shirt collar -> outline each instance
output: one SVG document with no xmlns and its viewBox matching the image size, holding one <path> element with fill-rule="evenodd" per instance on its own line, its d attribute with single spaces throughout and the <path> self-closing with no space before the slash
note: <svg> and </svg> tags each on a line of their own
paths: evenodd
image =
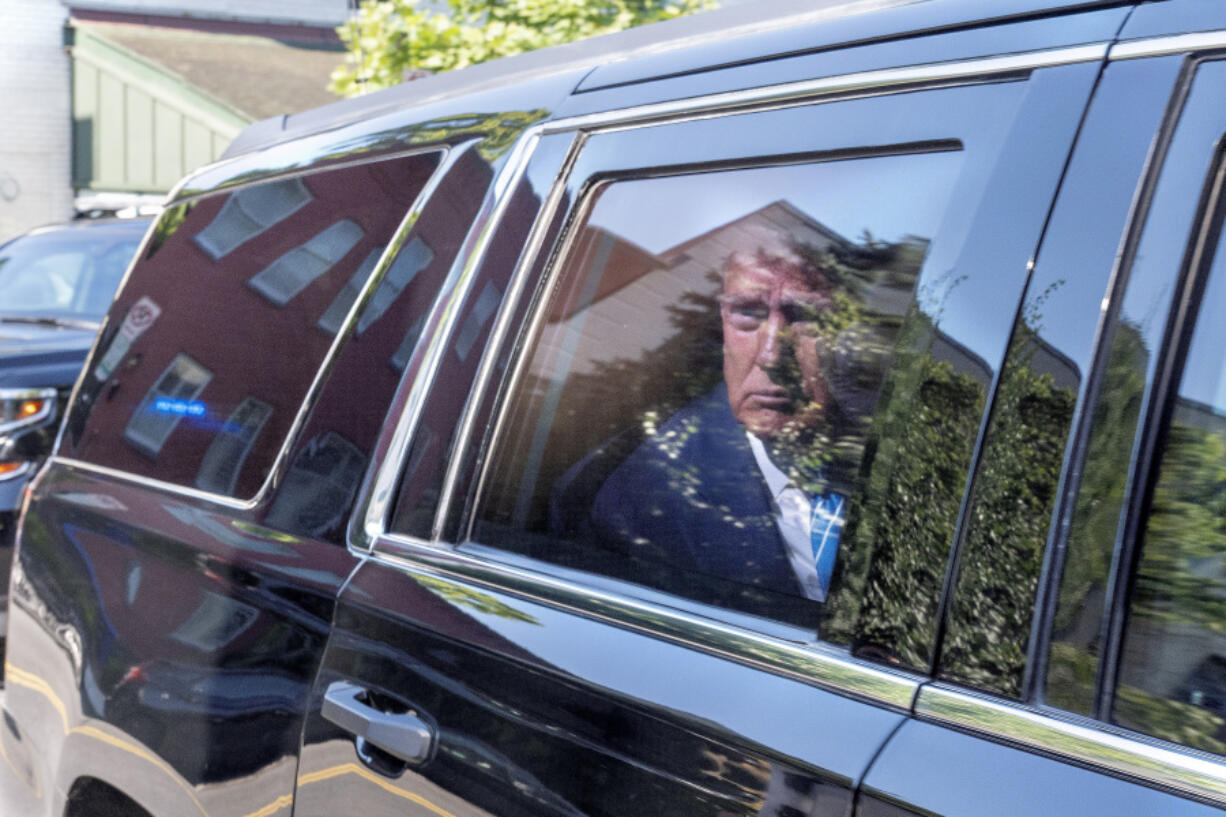
<svg viewBox="0 0 1226 817">
<path fill-rule="evenodd" d="M 790 486 L 790 481 L 787 475 L 772 462 L 761 440 L 753 434 L 745 431 L 752 452 L 758 467 L 764 478 L 772 497 L 777 499 L 783 491 Z"/>
</svg>

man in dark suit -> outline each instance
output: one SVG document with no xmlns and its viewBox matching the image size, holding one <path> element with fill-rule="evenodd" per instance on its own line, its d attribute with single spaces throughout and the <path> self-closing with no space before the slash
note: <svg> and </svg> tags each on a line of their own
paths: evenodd
<svg viewBox="0 0 1226 817">
<path fill-rule="evenodd" d="M 654 430 L 602 480 L 575 536 L 652 562 L 789 595 L 825 600 L 846 509 L 845 496 L 829 484 L 826 452 L 840 414 L 828 383 L 834 337 L 849 324 L 854 310 L 826 271 L 786 235 L 758 234 L 752 250 L 733 252 L 724 264 L 720 310 L 723 333 L 723 384 L 682 408 Z M 607 458 L 607 450 L 584 460 L 563 478 L 564 491 L 592 477 L 595 462 Z M 555 506 L 555 521 L 576 516 Z"/>
</svg>

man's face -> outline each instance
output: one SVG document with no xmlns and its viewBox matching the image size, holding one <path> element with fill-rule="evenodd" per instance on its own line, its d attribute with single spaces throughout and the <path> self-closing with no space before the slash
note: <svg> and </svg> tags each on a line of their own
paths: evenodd
<svg viewBox="0 0 1226 817">
<path fill-rule="evenodd" d="M 832 306 L 829 287 L 785 263 L 764 264 L 755 262 L 736 266 L 726 274 L 721 305 L 724 351 L 724 374 L 733 414 L 746 429 L 763 439 L 770 439 L 783 432 L 802 433 L 820 419 L 829 397 L 828 386 L 821 372 L 821 358 L 826 345 L 818 333 L 818 318 Z"/>
</svg>

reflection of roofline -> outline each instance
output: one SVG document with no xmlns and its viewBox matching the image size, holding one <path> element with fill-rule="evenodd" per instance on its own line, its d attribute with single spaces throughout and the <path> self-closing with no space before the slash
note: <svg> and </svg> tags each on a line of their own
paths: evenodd
<svg viewBox="0 0 1226 817">
<path fill-rule="evenodd" d="M 986 388 L 990 387 L 995 371 L 983 358 L 939 328 L 935 328 L 933 341 L 930 348 L 930 354 L 934 360 L 947 362 L 951 364 L 956 372 L 969 374 Z M 946 354 L 938 354 L 938 348 L 949 350 Z"/>
<path fill-rule="evenodd" d="M 845 247 L 852 247 L 853 243 L 802 211 L 788 201 L 783 199 L 774 201 L 744 215 L 710 229 L 681 243 L 660 252 L 657 256 L 671 266 L 679 256 L 684 255 L 692 247 L 706 240 L 709 236 L 753 219 L 768 209 L 776 207 L 782 208 L 795 218 L 811 226 L 817 231 L 830 239 L 832 243 L 837 243 Z"/>
<path fill-rule="evenodd" d="M 1176 397 L 1176 404 L 1189 410 L 1197 413 L 1210 415 L 1216 418 L 1222 418 L 1226 421 L 1226 410 L 1211 404 L 1185 397 Z"/>
<path fill-rule="evenodd" d="M 344 20 L 334 23 L 314 23 L 305 21 L 277 20 L 258 21 L 247 19 L 210 18 L 198 16 L 181 16 L 133 11 L 129 12 L 78 7 L 74 4 L 69 10 L 72 21 L 96 23 L 123 24 L 151 27 L 181 29 L 214 34 L 251 35 L 301 44 L 315 44 L 340 49 L 341 43 L 334 27 Z"/>
<path fill-rule="evenodd" d="M 1055 361 L 1056 366 L 1034 366 L 1035 355 L 1030 357 L 1030 366 L 1037 374 L 1050 374 L 1055 380 L 1057 386 L 1078 389 L 1081 381 L 1081 368 L 1076 361 L 1042 338 L 1038 332 L 1032 332 L 1029 339 L 1030 345 L 1038 351 Z M 1063 382 L 1064 376 L 1068 376 L 1069 382 Z M 1058 368 L 1063 367 L 1064 373 Z"/>
<path fill-rule="evenodd" d="M 1211 434 L 1216 434 L 1226 436 L 1226 412 L 1216 406 L 1188 398 L 1177 397 L 1172 408 L 1172 422 L 1177 421 L 1185 425 L 1200 429 Z"/>
<path fill-rule="evenodd" d="M 654 262 L 656 266 L 662 267 L 666 266 L 662 257 L 651 252 L 636 242 L 627 239 L 601 226 L 589 224 L 584 227 L 586 231 L 601 237 L 606 236 L 648 259 Z M 593 243 L 599 239 L 593 239 Z"/>
</svg>

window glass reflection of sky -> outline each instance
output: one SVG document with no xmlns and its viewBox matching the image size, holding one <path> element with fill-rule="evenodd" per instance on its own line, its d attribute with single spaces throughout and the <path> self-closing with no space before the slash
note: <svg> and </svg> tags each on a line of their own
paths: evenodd
<svg viewBox="0 0 1226 817">
<path fill-rule="evenodd" d="M 1198 72 L 1166 159 L 1133 266 L 1120 317 L 1138 327 L 1151 353 L 1159 346 L 1170 306 L 1175 274 L 1187 248 L 1189 225 L 1193 222 L 1210 160 L 1208 152 L 1226 128 L 1226 116 L 1220 103 L 1220 89 L 1226 81 L 1226 62 L 1204 64 Z M 1226 274 L 1226 252 L 1219 242 L 1209 286 L 1205 292 L 1199 314 L 1198 333 L 1217 331 L 1215 343 L 1197 343 L 1203 350 L 1189 354 L 1179 392 L 1183 398 L 1222 407 L 1224 397 L 1220 383 L 1221 349 L 1226 336 L 1219 328 L 1206 325 L 1221 322 L 1218 317 L 1224 304 L 1221 284 L 1213 285 Z M 1217 350 L 1217 357 L 1204 353 L 1206 348 Z"/>
<path fill-rule="evenodd" d="M 1226 359 L 1223 352 L 1226 347 L 1226 322 L 1220 318 L 1226 306 L 1226 252 L 1219 246 L 1212 273 L 1203 295 L 1191 345 L 1185 365 L 1180 388 L 1180 397 L 1211 405 L 1217 413 L 1226 414 Z"/>
<path fill-rule="evenodd" d="M 639 181 L 633 186 L 612 185 L 599 198 L 589 222 L 631 241 L 656 254 L 782 199 L 846 238 L 858 241 L 866 229 L 877 239 L 895 241 L 907 235 L 932 238 L 944 214 L 961 153 L 949 152 L 854 159 L 793 166 L 748 169 L 743 171 L 685 175 Z M 655 217 L 667 212 L 668 218 Z"/>
</svg>

